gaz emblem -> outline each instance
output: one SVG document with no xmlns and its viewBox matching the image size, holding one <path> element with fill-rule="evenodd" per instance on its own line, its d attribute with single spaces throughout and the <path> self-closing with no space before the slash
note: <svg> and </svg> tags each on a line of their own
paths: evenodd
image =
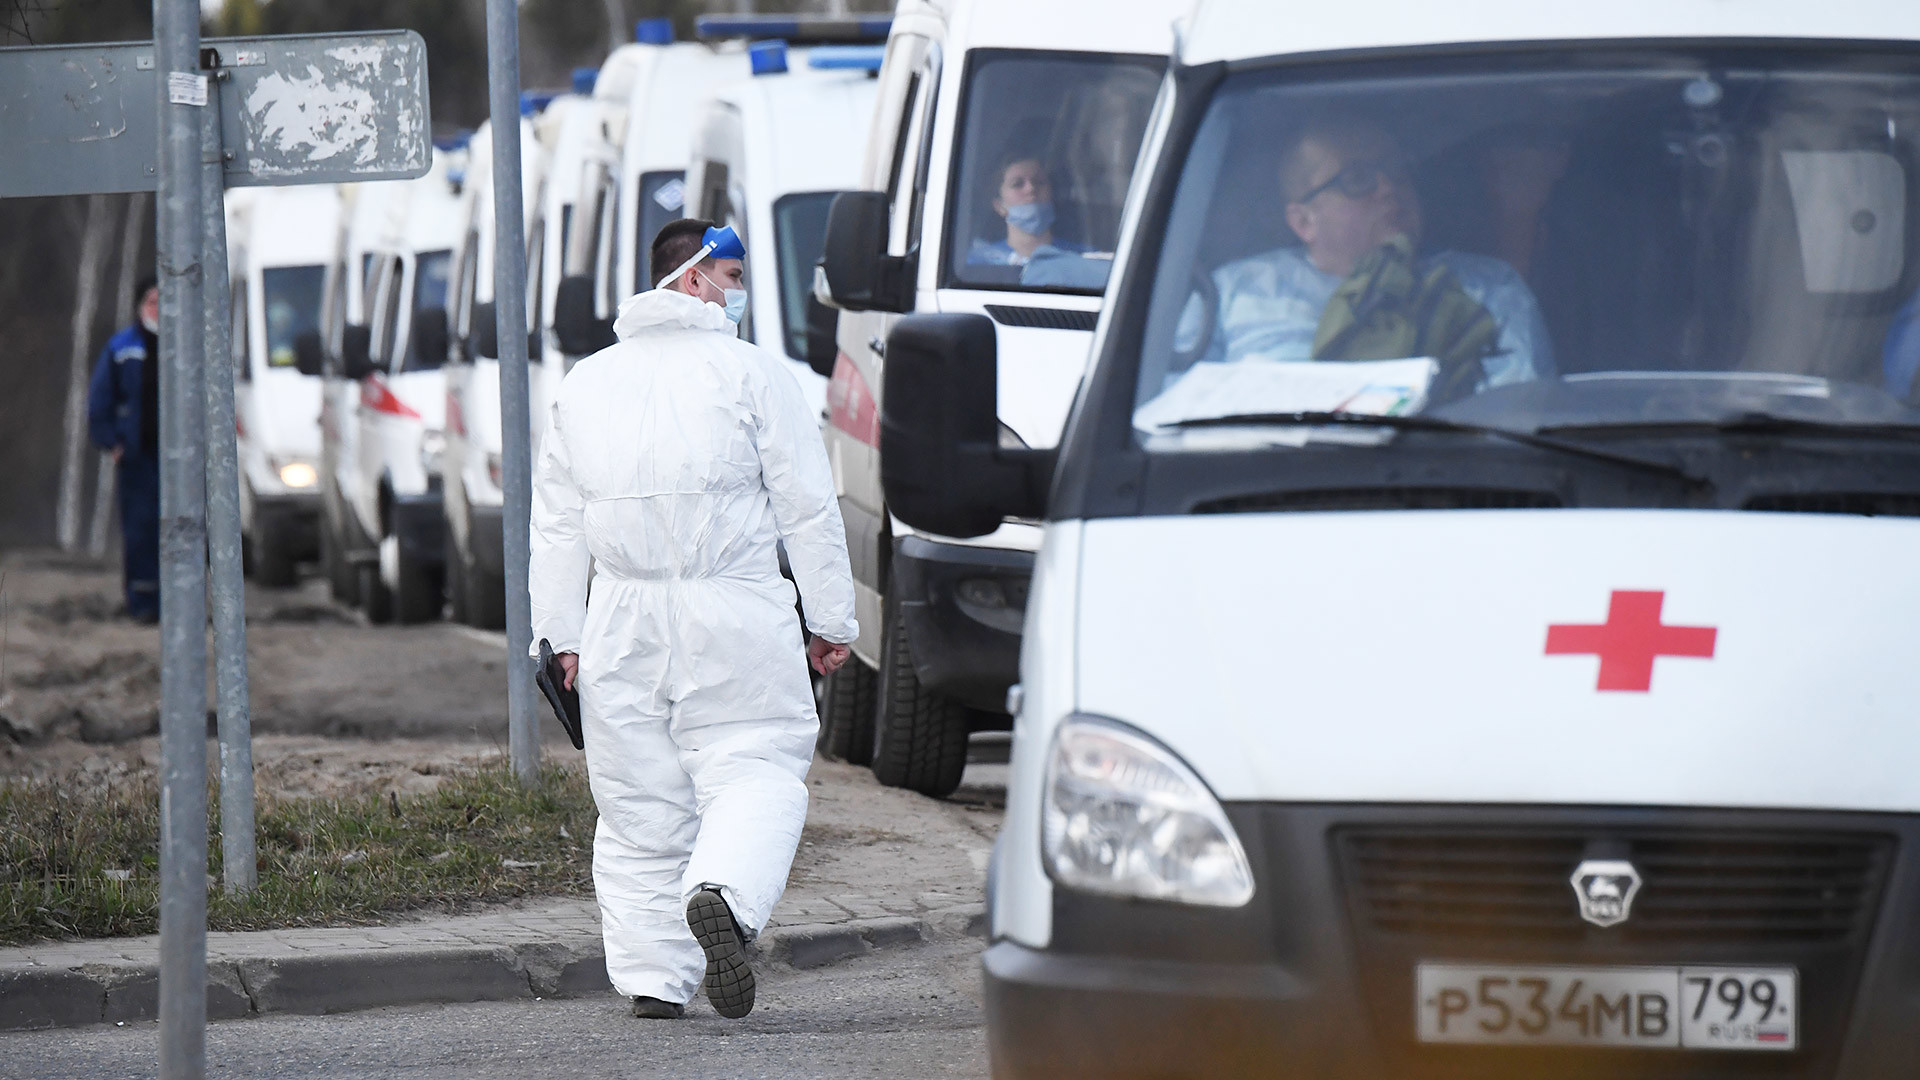
<svg viewBox="0 0 1920 1080">
<path fill-rule="evenodd" d="M 1623 860 L 1585 860 L 1577 866 L 1570 879 L 1583 919 L 1598 926 L 1611 927 L 1629 919 L 1631 904 L 1642 883 L 1639 872 L 1630 862 Z"/>
</svg>

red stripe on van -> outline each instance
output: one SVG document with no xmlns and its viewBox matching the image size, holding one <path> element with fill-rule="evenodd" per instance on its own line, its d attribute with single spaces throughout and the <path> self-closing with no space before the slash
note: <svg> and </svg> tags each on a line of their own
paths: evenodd
<svg viewBox="0 0 1920 1080">
<path fill-rule="evenodd" d="M 363 406 L 377 412 L 410 419 L 422 419 L 418 413 L 394 395 L 384 380 L 377 375 L 369 375 L 362 381 L 361 402 Z"/>
<path fill-rule="evenodd" d="M 837 353 L 835 368 L 828 389 L 829 418 L 834 426 L 869 446 L 878 448 L 880 432 L 877 405 L 869 386 L 856 365 L 845 352 Z"/>
</svg>

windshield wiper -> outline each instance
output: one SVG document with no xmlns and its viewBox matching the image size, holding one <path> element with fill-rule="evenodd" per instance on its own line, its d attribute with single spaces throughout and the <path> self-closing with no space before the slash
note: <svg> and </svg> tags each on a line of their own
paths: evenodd
<svg viewBox="0 0 1920 1080">
<path fill-rule="evenodd" d="M 1163 427 L 1178 429 L 1216 426 L 1293 425 L 1382 427 L 1398 430 L 1490 436 L 1537 448 L 1598 461 L 1668 477 L 1699 487 L 1710 486 L 1710 482 L 1673 463 L 1645 458 L 1540 434 L 1487 425 L 1480 425 L 1425 416 L 1393 416 L 1334 411 L 1299 411 L 1236 414 L 1188 419 L 1169 423 Z"/>
<path fill-rule="evenodd" d="M 1854 423 L 1785 416 L 1759 412 L 1750 412 L 1732 417 L 1715 419 L 1558 425 L 1540 429 L 1544 433 L 1619 434 L 1667 434 L 1696 432 L 1720 435 L 1805 435 L 1877 440 L 1920 440 L 1920 424 Z"/>
</svg>

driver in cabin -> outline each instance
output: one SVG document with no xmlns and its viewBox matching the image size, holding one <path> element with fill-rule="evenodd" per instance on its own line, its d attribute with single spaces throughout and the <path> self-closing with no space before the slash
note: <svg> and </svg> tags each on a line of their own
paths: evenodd
<svg viewBox="0 0 1920 1080">
<path fill-rule="evenodd" d="M 1452 251 L 1421 255 L 1422 210 L 1404 156 L 1390 136 L 1365 122 L 1317 121 L 1305 127 L 1283 155 L 1278 173 L 1286 223 L 1302 242 L 1225 264 L 1211 275 L 1219 302 L 1208 360 L 1366 360 L 1432 357 L 1441 365 L 1428 397 L 1436 401 L 1454 400 L 1482 389 L 1546 377 L 1553 371 L 1550 343 L 1537 301 L 1521 276 L 1501 259 Z"/>
</svg>

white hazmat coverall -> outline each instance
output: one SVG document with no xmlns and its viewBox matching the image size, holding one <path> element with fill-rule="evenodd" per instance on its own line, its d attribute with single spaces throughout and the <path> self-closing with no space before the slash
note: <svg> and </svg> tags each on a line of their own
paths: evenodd
<svg viewBox="0 0 1920 1080">
<path fill-rule="evenodd" d="M 686 902 L 702 885 L 717 885 L 749 938 L 762 928 L 783 891 L 805 817 L 809 766 L 818 726 L 791 585 L 779 570 L 775 541 L 783 541 L 811 633 L 841 644 L 857 637 L 852 582 L 842 522 L 819 426 L 782 359 L 737 338 L 722 308 L 679 292 L 656 288 L 625 301 L 615 325 L 618 343 L 576 364 L 554 399 L 534 474 L 530 576 L 534 641 L 577 654 L 586 761 L 599 818 L 592 859 L 610 980 L 618 993 L 686 1003 L 705 976 L 705 955 L 686 924 Z"/>
</svg>

